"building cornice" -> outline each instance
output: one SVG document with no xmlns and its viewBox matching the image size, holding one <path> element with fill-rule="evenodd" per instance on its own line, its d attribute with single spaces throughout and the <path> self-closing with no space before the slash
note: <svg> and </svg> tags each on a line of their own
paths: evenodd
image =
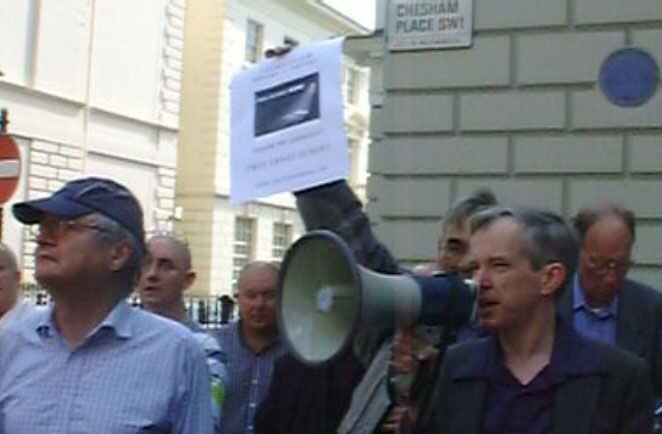
<svg viewBox="0 0 662 434">
<path fill-rule="evenodd" d="M 324 22 L 331 23 L 331 28 L 335 29 L 340 34 L 350 35 L 351 34 L 366 34 L 370 31 L 359 23 L 328 4 L 323 0 L 276 0 L 288 8 L 297 7 L 322 17 Z"/>
</svg>

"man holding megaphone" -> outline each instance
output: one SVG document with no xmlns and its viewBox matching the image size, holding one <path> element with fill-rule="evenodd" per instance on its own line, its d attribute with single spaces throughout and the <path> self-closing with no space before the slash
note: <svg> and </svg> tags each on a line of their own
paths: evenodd
<svg viewBox="0 0 662 434">
<path fill-rule="evenodd" d="M 322 434 L 335 434 L 339 424 L 349 405 L 353 391 L 364 373 L 364 366 L 356 357 L 351 348 L 344 348 L 330 363 L 311 365 L 303 362 L 292 353 L 288 353 L 276 362 L 271 387 L 256 416 L 255 434 L 307 434 L 311 432 Z M 399 273 L 398 265 L 387 249 L 377 241 L 371 230 L 369 221 L 363 212 L 361 203 L 344 181 L 339 181 L 302 191 L 296 193 L 298 209 L 308 230 L 329 229 L 350 243 L 352 252 L 359 264 L 381 273 Z"/>
<path fill-rule="evenodd" d="M 293 356 L 285 356 L 285 360 L 276 365 L 272 387 L 258 415 L 255 433 L 305 432 L 304 426 L 316 423 L 316 432 L 335 432 L 348 403 L 357 380 L 362 369 L 350 351 L 341 351 L 341 356 L 313 369 Z M 385 247 L 377 241 L 370 228 L 370 224 L 362 209 L 361 204 L 343 180 L 297 193 L 297 204 L 308 230 L 324 228 L 329 229 L 338 234 L 347 242 L 358 264 L 380 273 L 394 274 L 403 272 Z M 439 265 L 456 268 L 463 260 L 468 241 L 467 218 L 478 209 L 495 203 L 494 196 L 483 192 L 466 199 L 456 202 L 447 214 L 439 247 Z M 376 352 L 379 339 L 365 330 L 355 339 L 367 364 Z M 371 411 L 368 423 L 377 424 L 391 404 L 390 396 L 385 398 L 377 411 Z M 374 363 L 372 370 L 379 372 L 382 390 L 386 391 L 386 370 Z M 303 378 L 293 386 L 279 385 L 278 377 Z M 313 303 L 324 306 L 325 290 Z M 309 253 L 298 255 L 307 258 L 329 256 L 326 254 L 313 254 Z M 321 389 L 333 391 L 324 395 L 323 399 L 315 399 Z M 354 407 L 358 408 L 366 405 L 359 396 Z M 310 402 L 319 402 L 326 399 L 326 404 L 313 406 Z M 310 264 L 304 264 L 302 270 L 310 269 Z M 379 288 L 371 292 L 373 296 L 379 293 Z M 354 324 L 350 317 L 344 324 Z M 340 373 L 348 374 L 345 379 L 340 377 Z M 329 417 L 330 408 L 336 417 Z M 432 384 L 431 378 L 423 383 Z M 295 277 L 302 273 L 289 273 Z M 371 336 L 371 339 L 363 340 L 364 336 Z M 338 330 L 337 326 L 326 329 Z M 307 373 L 298 376 L 299 371 Z"/>
<path fill-rule="evenodd" d="M 460 331 L 463 339 L 474 338 L 480 331 L 472 324 L 465 324 L 467 317 L 463 316 L 461 303 L 455 300 L 456 308 L 438 315 L 431 323 L 443 325 L 443 327 L 418 327 L 413 329 L 400 319 L 388 359 L 376 357 L 362 383 L 354 394 L 352 406 L 344 420 L 340 432 L 354 432 L 374 423 L 382 410 L 365 412 L 367 408 L 380 408 L 369 403 L 367 398 L 375 378 L 388 376 L 393 380 L 389 387 L 391 408 L 389 414 L 381 419 L 380 432 L 399 432 L 414 424 L 425 426 L 431 416 L 430 400 L 435 377 L 447 346 L 455 342 Z M 486 189 L 481 189 L 468 196 L 458 198 L 444 214 L 442 232 L 438 242 L 436 263 L 414 268 L 414 274 L 433 275 L 451 284 L 459 279 L 470 279 L 472 270 L 468 260 L 469 234 L 469 218 L 477 212 L 496 205 L 497 201 L 492 192 Z M 387 347 L 383 347 L 382 355 Z"/>
</svg>

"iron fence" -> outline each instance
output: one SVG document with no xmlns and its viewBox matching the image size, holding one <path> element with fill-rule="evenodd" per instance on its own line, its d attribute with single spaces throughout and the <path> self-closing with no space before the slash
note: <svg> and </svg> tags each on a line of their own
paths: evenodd
<svg viewBox="0 0 662 434">
<path fill-rule="evenodd" d="M 226 295 L 222 296 L 195 296 L 185 297 L 184 301 L 185 307 L 188 317 L 200 323 L 206 328 L 219 328 L 233 320 L 235 314 L 234 309 L 235 304 L 231 297 Z M 34 305 L 45 306 L 50 305 L 53 301 L 51 294 L 36 283 L 25 283 L 21 285 L 22 289 L 23 298 Z M 138 294 L 134 293 L 128 297 L 128 301 L 132 306 L 141 307 L 140 298 Z"/>
</svg>

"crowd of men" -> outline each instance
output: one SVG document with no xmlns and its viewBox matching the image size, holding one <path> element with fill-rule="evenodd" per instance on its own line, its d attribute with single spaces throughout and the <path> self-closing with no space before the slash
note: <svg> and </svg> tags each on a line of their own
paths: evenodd
<svg viewBox="0 0 662 434">
<path fill-rule="evenodd" d="M 208 433 L 241 434 L 397 432 L 434 433 L 652 433 L 655 400 L 662 397 L 662 295 L 655 289 L 627 278 L 636 231 L 633 213 L 610 203 L 580 210 L 571 227 L 559 216 L 548 211 L 500 206 L 488 190 L 456 201 L 445 214 L 436 262 L 405 271 L 376 237 L 358 199 L 343 180 L 296 193 L 297 205 L 307 229 L 327 229 L 338 233 L 347 243 L 360 265 L 384 274 L 419 273 L 445 280 L 456 274 L 473 279 L 477 288 L 476 319 L 458 328 L 440 319 L 441 328 L 403 327 L 356 335 L 353 344 L 326 365 L 310 366 L 290 354 L 279 336 L 274 305 L 279 268 L 270 262 L 254 261 L 243 268 L 237 281 L 238 320 L 212 333 L 185 315 L 184 296 L 195 280 L 194 259 L 184 239 L 172 233 L 158 233 L 146 239 L 141 206 L 127 187 L 109 179 L 90 177 L 69 182 L 49 197 L 15 204 L 12 213 L 22 223 L 36 226 L 35 279 L 52 294 L 53 306 L 37 309 L 22 300 L 18 288 L 21 277 L 16 257 L 8 246 L 0 245 L 0 433 Z M 393 392 L 394 378 L 414 374 L 412 390 Z M 131 307 L 125 299 L 137 288 L 143 308 Z"/>
</svg>

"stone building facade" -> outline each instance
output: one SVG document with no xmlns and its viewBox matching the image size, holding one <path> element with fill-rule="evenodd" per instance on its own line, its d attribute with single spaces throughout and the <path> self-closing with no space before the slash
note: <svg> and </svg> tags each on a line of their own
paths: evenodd
<svg viewBox="0 0 662 434">
<path fill-rule="evenodd" d="M 662 93 L 658 88 L 650 100 L 637 107 L 620 107 L 610 102 L 600 88 L 599 75 L 603 63 L 614 51 L 633 46 L 647 52 L 658 65 L 662 65 L 662 2 L 658 0 L 498 0 L 473 0 L 473 40 L 470 48 L 390 51 L 386 37 L 389 33 L 386 2 L 378 2 L 378 31 L 371 37 L 354 41 L 354 55 L 372 67 L 371 100 L 371 137 L 368 192 L 369 212 L 378 235 L 406 265 L 429 260 L 435 257 L 436 237 L 440 232 L 441 214 L 453 200 L 480 187 L 490 187 L 504 204 L 545 207 L 571 218 L 580 207 L 610 200 L 630 208 L 637 214 L 638 236 L 633 256 L 636 263 L 632 275 L 661 288 L 662 282 L 662 203 L 659 199 L 662 188 Z"/>
</svg>

